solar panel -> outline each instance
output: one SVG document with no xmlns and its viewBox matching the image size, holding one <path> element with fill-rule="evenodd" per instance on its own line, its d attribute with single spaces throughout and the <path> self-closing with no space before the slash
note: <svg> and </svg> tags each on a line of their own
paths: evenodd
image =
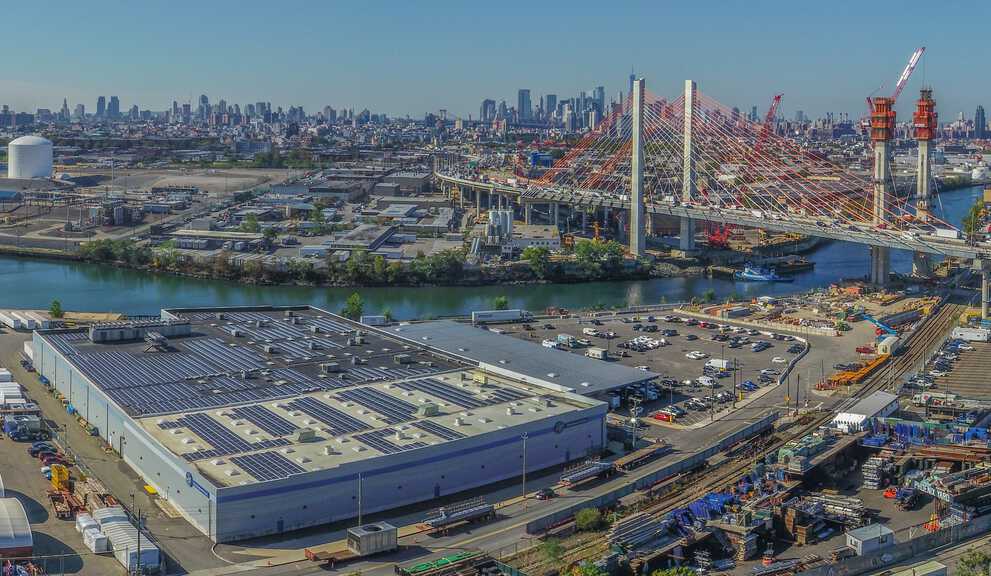
<svg viewBox="0 0 991 576">
<path fill-rule="evenodd" d="M 287 406 L 293 410 L 299 410 L 316 419 L 329 427 L 332 434 L 337 435 L 352 433 L 366 430 L 370 427 L 363 422 L 314 398 L 310 397 L 303 397 L 288 402 Z"/>
<path fill-rule="evenodd" d="M 193 413 L 181 417 L 175 420 L 212 446 L 210 448 L 182 455 L 188 461 L 192 461 L 280 446 L 290 443 L 286 439 L 264 440 L 254 443 L 250 443 L 233 432 L 220 424 L 210 416 L 200 413 Z"/>
<path fill-rule="evenodd" d="M 265 481 L 287 478 L 291 475 L 305 473 L 305 469 L 277 452 L 261 452 L 261 453 L 230 457 L 230 460 L 249 474 L 258 480 Z"/>
<path fill-rule="evenodd" d="M 284 436 L 289 435 L 296 431 L 299 427 L 266 407 L 255 405 L 244 406 L 231 409 L 231 413 L 237 417 L 247 420 L 259 428 L 273 436 Z"/>
<path fill-rule="evenodd" d="M 417 421 L 411 425 L 423 431 L 443 439 L 449 441 L 465 438 L 466 436 L 461 433 L 443 426 L 433 421 L 427 420 Z"/>
<path fill-rule="evenodd" d="M 515 390 L 499 388 L 488 391 L 491 398 L 480 397 L 460 388 L 433 378 L 428 378 L 397 383 L 397 387 L 406 390 L 416 390 L 430 395 L 448 403 L 467 409 L 475 409 L 501 403 L 519 400 L 526 398 L 528 394 Z"/>
<path fill-rule="evenodd" d="M 261 356 L 246 346 L 229 346 L 222 338 L 203 338 L 184 342 L 185 347 L 199 356 L 215 364 L 217 372 L 228 372 L 232 370 L 250 370 L 265 367 L 264 361 Z"/>
<path fill-rule="evenodd" d="M 415 405 L 382 392 L 373 388 L 356 388 L 337 392 L 337 398 L 357 403 L 384 416 L 386 421 L 391 425 L 410 420 L 417 409 Z"/>
<path fill-rule="evenodd" d="M 395 434 L 395 432 L 387 429 L 379 429 L 364 433 L 355 435 L 354 438 L 364 444 L 385 454 L 393 454 L 419 448 L 427 447 L 427 444 L 422 442 L 415 442 L 404 445 L 397 445 L 386 437 Z"/>
</svg>

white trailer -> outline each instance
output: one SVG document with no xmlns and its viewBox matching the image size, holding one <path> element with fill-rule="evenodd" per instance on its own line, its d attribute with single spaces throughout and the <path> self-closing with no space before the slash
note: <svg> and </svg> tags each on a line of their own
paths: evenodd
<svg viewBox="0 0 991 576">
<path fill-rule="evenodd" d="M 494 310 L 472 311 L 472 324 L 480 324 L 496 322 L 521 322 L 529 320 L 531 317 L 530 313 L 521 309 L 510 309 L 506 310 Z"/>
<path fill-rule="evenodd" d="M 935 235 L 940 238 L 953 239 L 960 239 L 960 232 L 954 229 L 936 228 L 935 231 Z"/>
<path fill-rule="evenodd" d="M 722 370 L 727 370 L 730 368 L 731 364 L 729 360 L 723 359 L 712 358 L 706 362 L 706 366 Z"/>
<path fill-rule="evenodd" d="M 953 329 L 951 336 L 953 338 L 974 342 L 988 342 L 991 335 L 991 330 L 983 328 L 978 328 L 958 327 Z"/>
</svg>

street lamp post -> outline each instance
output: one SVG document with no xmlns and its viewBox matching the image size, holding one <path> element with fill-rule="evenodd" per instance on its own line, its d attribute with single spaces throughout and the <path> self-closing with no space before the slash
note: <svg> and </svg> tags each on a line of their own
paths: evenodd
<svg viewBox="0 0 991 576">
<path fill-rule="evenodd" d="M 522 458 L 523 462 L 522 473 L 522 488 L 523 508 L 525 512 L 527 509 L 526 484 L 526 473 L 527 469 L 526 458 L 527 458 L 526 445 L 528 434 L 526 431 L 521 434 L 522 444 Z"/>
</svg>

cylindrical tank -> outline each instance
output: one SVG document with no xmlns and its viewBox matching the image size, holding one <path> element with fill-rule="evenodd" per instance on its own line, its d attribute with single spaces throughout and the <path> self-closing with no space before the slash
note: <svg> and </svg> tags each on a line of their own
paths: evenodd
<svg viewBox="0 0 991 576">
<path fill-rule="evenodd" d="M 17 179 L 51 178 L 53 171 L 53 149 L 52 142 L 44 138 L 36 136 L 22 136 L 8 143 L 8 178 Z"/>
</svg>

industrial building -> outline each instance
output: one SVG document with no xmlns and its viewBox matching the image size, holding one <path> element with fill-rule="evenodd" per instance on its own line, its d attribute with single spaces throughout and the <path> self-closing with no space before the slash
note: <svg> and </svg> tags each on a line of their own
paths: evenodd
<svg viewBox="0 0 991 576">
<path fill-rule="evenodd" d="M 34 365 L 114 450 L 198 529 L 217 542 L 227 542 L 357 517 L 360 492 L 363 515 L 454 494 L 521 475 L 524 461 L 531 472 L 582 458 L 604 446 L 606 404 L 502 367 L 482 365 L 433 345 L 424 326 L 418 326 L 414 343 L 406 335 L 362 325 L 315 308 L 300 306 L 162 310 L 160 320 L 109 324 L 77 329 L 38 330 L 33 337 Z M 606 365 L 584 377 L 616 381 Z M 573 364 L 580 358 L 558 353 Z"/>
<path fill-rule="evenodd" d="M 609 363 L 544 347 L 537 343 L 497 334 L 488 330 L 449 320 L 440 320 L 402 325 L 390 329 L 392 333 L 411 342 L 432 347 L 470 363 L 476 364 L 487 372 L 503 375 L 548 389 L 581 394 L 597 394 L 649 381 L 658 378 L 658 374 L 618 364 Z"/>
</svg>

